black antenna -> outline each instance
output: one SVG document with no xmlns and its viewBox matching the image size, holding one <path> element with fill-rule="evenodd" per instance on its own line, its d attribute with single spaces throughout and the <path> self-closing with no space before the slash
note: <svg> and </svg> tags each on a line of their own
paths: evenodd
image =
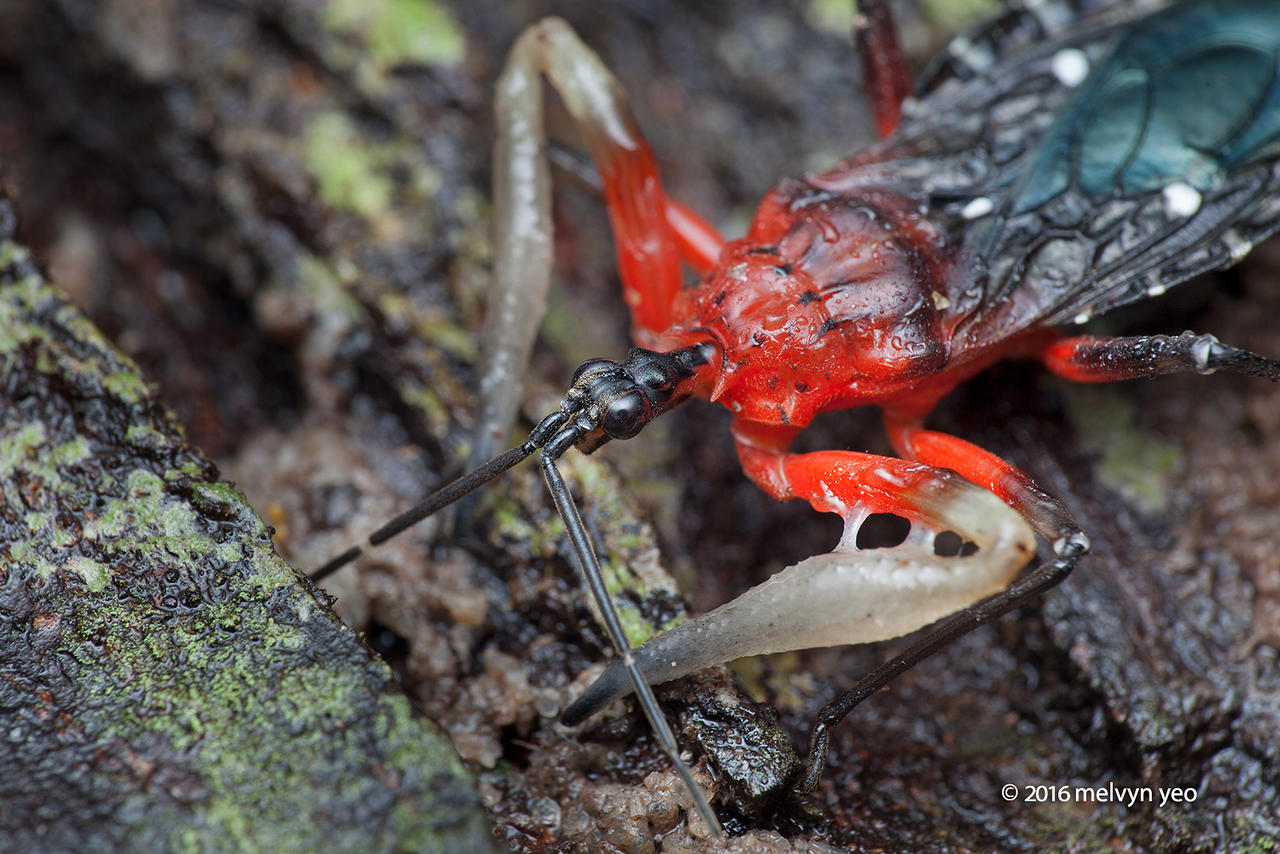
<svg viewBox="0 0 1280 854">
<path fill-rule="evenodd" d="M 372 533 L 367 540 L 370 547 L 377 546 L 499 476 L 529 456 L 538 447 L 527 442 L 493 458 L 474 470 L 456 479 L 430 495 L 417 505 L 397 516 Z M 309 574 L 310 580 L 314 583 L 322 580 L 356 559 L 363 553 L 362 546 L 356 545 L 343 552 Z"/>
<path fill-rule="evenodd" d="M 578 440 L 574 424 L 559 434 L 542 450 L 541 461 L 543 474 L 554 504 L 566 528 L 579 571 L 599 610 L 611 641 L 632 682 L 641 709 L 653 728 L 660 744 L 671 760 L 678 774 L 693 796 L 695 807 L 714 834 L 722 834 L 722 826 L 681 755 L 674 734 L 659 707 L 655 694 L 637 666 L 633 653 L 606 587 L 594 545 L 569 490 L 556 465 L 558 458 Z"/>
<path fill-rule="evenodd" d="M 665 354 L 634 348 L 622 364 L 608 360 L 593 360 L 580 365 L 560 406 L 537 425 L 526 442 L 501 454 L 436 491 L 414 507 L 395 517 L 368 537 L 370 547 L 378 545 L 489 482 L 542 448 L 541 465 L 550 494 L 568 534 L 577 568 L 600 613 L 613 646 L 631 680 L 638 703 L 691 795 L 698 814 L 717 836 L 723 832 L 721 824 L 680 754 L 676 738 L 660 709 L 652 689 L 640 671 L 606 587 L 594 545 L 556 462 L 573 445 L 590 452 L 611 439 L 633 438 L 651 420 L 680 401 L 676 388 L 711 358 L 711 347 L 702 344 Z M 321 580 L 361 555 L 363 548 L 357 544 L 309 574 L 313 582 Z"/>
</svg>

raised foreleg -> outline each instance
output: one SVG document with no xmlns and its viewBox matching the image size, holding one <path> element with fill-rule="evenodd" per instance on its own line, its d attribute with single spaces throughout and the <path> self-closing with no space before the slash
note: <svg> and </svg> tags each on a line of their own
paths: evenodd
<svg viewBox="0 0 1280 854">
<path fill-rule="evenodd" d="M 738 420 L 733 429 L 745 472 L 776 499 L 804 498 L 819 511 L 839 513 L 846 521 L 845 535 L 834 550 L 787 568 L 726 605 L 654 638 L 635 652 L 636 663 L 647 680 L 659 683 L 714 664 L 750 655 L 807 648 L 878 641 L 906 634 L 967 606 L 1007 586 L 1034 554 L 1034 535 L 1022 518 L 990 492 L 948 471 L 909 461 L 843 450 L 793 455 L 786 450 L 798 430 Z M 907 518 L 913 526 L 906 540 L 895 548 L 860 550 L 856 544 L 858 528 L 869 515 L 888 512 Z M 568 721 L 580 720 L 631 688 L 623 669 L 614 665 L 564 714 Z M 957 535 L 971 546 L 951 555 L 935 539 L 946 531 Z"/>
<path fill-rule="evenodd" d="M 630 112 L 620 86 L 601 61 L 560 19 L 547 19 L 525 30 L 513 47 L 499 81 L 496 103 L 498 138 L 494 153 L 495 279 L 485 331 L 480 411 L 473 451 L 473 464 L 489 457 L 495 445 L 504 442 L 520 399 L 521 378 L 544 307 L 551 266 L 550 182 L 542 114 L 542 76 L 551 83 L 578 124 L 601 178 L 617 251 L 624 293 L 638 343 L 649 344 L 672 324 L 674 301 L 682 286 L 682 259 L 701 271 L 716 260 L 722 241 L 712 228 L 685 207 L 667 198 L 660 184 L 656 163 Z M 712 830 L 719 830 L 718 820 L 694 781 L 652 693 L 631 664 L 632 654 L 604 585 L 592 545 L 554 462 L 570 446 L 557 440 L 543 450 L 544 474 L 569 533 L 586 584 L 598 605 L 621 662 L 629 667 L 641 706 L 677 770 L 690 789 L 698 811 Z"/>
<path fill-rule="evenodd" d="M 630 309 L 637 343 L 645 345 L 671 325 L 674 299 L 682 287 L 681 260 L 701 273 L 718 258 L 723 241 L 712 226 L 663 192 L 656 162 L 631 113 L 623 90 L 596 54 L 561 19 L 549 18 L 526 29 L 513 47 L 497 85 L 495 119 L 497 134 L 493 157 L 495 228 L 494 284 L 491 290 L 483 339 L 481 401 L 473 463 L 486 458 L 506 440 L 520 399 L 521 375 L 544 311 L 551 270 L 552 230 L 550 180 L 543 115 L 542 77 L 550 82 L 577 123 L 598 170 L 614 236 L 625 300 Z"/>
</svg>

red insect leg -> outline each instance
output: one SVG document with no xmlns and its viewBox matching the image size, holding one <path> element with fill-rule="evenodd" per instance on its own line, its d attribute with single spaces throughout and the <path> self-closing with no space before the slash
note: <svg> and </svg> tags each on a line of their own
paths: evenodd
<svg viewBox="0 0 1280 854">
<path fill-rule="evenodd" d="M 855 35 L 862 67 L 864 86 L 880 139 L 885 139 L 895 132 L 899 124 L 902 102 L 912 91 L 912 75 L 898 43 L 897 32 L 887 3 L 882 0 L 873 0 L 862 4 L 863 20 L 856 30 Z"/>
<path fill-rule="evenodd" d="M 1220 368 L 1280 382 L 1280 362 L 1221 343 L 1212 336 L 1187 333 L 1179 336 L 1143 336 L 1116 338 L 1085 336 L 1052 338 L 1038 350 L 1039 359 L 1055 374 L 1077 382 L 1104 382 L 1190 371 L 1210 373 Z M 1064 537 L 1082 537 L 1081 529 L 1060 501 L 1047 494 L 1029 476 L 993 454 L 969 442 L 947 434 L 923 429 L 917 419 L 886 414 L 886 428 L 891 442 L 902 457 L 953 470 L 970 480 L 988 489 L 1026 517 L 1041 535 L 1056 543 Z"/>
<path fill-rule="evenodd" d="M 825 451 L 797 454 L 786 451 L 800 428 L 769 425 L 738 418 L 733 423 L 732 430 L 740 460 L 747 476 L 777 500 L 804 498 L 818 511 L 837 513 L 847 520 L 873 513 L 891 513 L 936 527 L 940 521 L 934 508 L 925 508 L 918 499 L 932 486 L 951 477 L 948 473 L 911 461 L 852 451 Z"/>
<path fill-rule="evenodd" d="M 722 241 L 714 229 L 684 207 L 665 197 L 655 160 L 634 119 L 621 86 L 596 55 L 583 44 L 563 21 L 548 18 L 526 31 L 513 50 L 513 59 L 545 73 L 578 125 L 603 181 L 603 191 L 611 222 L 625 297 L 632 314 L 633 326 L 642 342 L 667 330 L 675 319 L 673 303 L 683 286 L 682 258 L 698 269 L 707 269 L 718 255 Z"/>
<path fill-rule="evenodd" d="M 855 686 L 822 708 L 813 726 L 806 768 L 796 788 L 803 792 L 812 789 L 822 773 L 831 730 L 859 703 L 924 658 L 1064 579 L 1087 548 L 1087 542 L 1063 507 L 1036 488 L 1030 480 L 994 456 L 944 434 L 936 434 L 899 424 L 893 425 L 904 450 L 928 459 L 929 464 L 841 450 L 792 455 L 785 450 L 799 430 L 736 419 L 732 425 L 738 452 L 746 473 L 760 486 L 779 499 L 805 497 L 816 509 L 840 513 L 848 520 L 873 512 L 890 512 L 939 530 L 955 530 L 949 525 L 959 508 L 954 504 L 930 501 L 930 494 L 957 494 L 956 482 L 967 483 L 955 474 L 932 466 L 954 462 L 982 486 L 998 482 L 1004 490 L 1003 498 L 1042 531 L 1052 531 L 1060 550 L 1057 560 L 1040 565 L 1006 588 L 950 616 L 919 637 L 908 648 L 861 679 Z"/>
<path fill-rule="evenodd" d="M 656 334 L 668 328 L 672 320 L 672 303 L 683 284 L 679 252 L 674 231 L 667 220 L 667 200 L 661 186 L 656 163 L 647 144 L 630 122 L 634 136 L 627 140 L 606 139 L 603 133 L 594 136 L 588 132 L 588 145 L 604 182 L 604 194 L 610 217 L 625 301 L 631 310 L 633 325 L 639 331 Z"/>
<path fill-rule="evenodd" d="M 625 300 L 631 311 L 635 332 L 655 336 L 667 330 L 675 322 L 673 303 L 683 286 L 682 259 L 701 274 L 711 268 L 719 257 L 724 241 L 715 229 L 685 206 L 668 198 L 663 191 L 658 169 L 648 145 L 632 121 L 628 129 L 632 137 L 625 142 L 588 131 L 588 145 L 604 181 L 604 194 L 610 217 Z"/>
<path fill-rule="evenodd" d="M 715 250 L 715 232 L 683 208 L 670 202 L 663 193 L 653 155 L 639 132 L 619 84 L 597 55 L 582 43 L 563 20 L 549 18 L 527 29 L 515 43 L 499 81 L 496 110 L 500 141 L 495 150 L 495 203 L 499 208 L 499 233 L 510 244 L 498 252 L 495 267 L 503 270 L 496 302 L 502 323 L 531 328 L 549 274 L 550 210 L 539 73 L 546 76 L 576 121 L 602 177 L 628 304 L 637 336 L 642 342 L 668 329 L 675 313 L 673 303 L 682 286 L 681 253 L 700 264 Z M 652 692 L 635 665 L 633 655 L 607 591 L 590 539 L 554 462 L 580 433 L 559 432 L 543 437 L 543 474 L 574 547 L 577 562 L 645 712 L 666 752 L 691 793 L 698 813 L 715 834 L 720 830 L 718 819 L 694 779 Z M 510 403 L 509 392 L 529 339 L 522 338 L 491 361 L 481 382 L 486 396 Z M 477 447 L 506 431 L 513 410 L 483 404 Z M 503 457 L 528 455 L 524 445 Z"/>
<path fill-rule="evenodd" d="M 666 216 L 668 225 L 673 230 L 681 258 L 698 274 L 705 274 L 716 264 L 723 248 L 725 241 L 715 228 L 690 209 L 678 202 L 668 198 Z"/>
<path fill-rule="evenodd" d="M 898 655 L 881 665 L 820 711 L 812 729 L 806 767 L 797 788 L 806 792 L 816 785 L 824 765 L 831 730 L 862 701 L 925 658 L 953 643 L 956 639 L 997 618 L 1064 580 L 1088 548 L 1088 540 L 1064 506 L 1037 486 L 1029 477 L 994 455 L 970 443 L 947 434 L 922 429 L 917 423 L 886 414 L 886 425 L 891 442 L 903 457 L 951 470 L 984 487 L 1021 513 L 1041 535 L 1053 543 L 1058 556 L 1032 569 L 1006 589 L 976 603 L 935 625 Z"/>
<path fill-rule="evenodd" d="M 1064 580 L 1088 548 L 1088 540 L 1064 506 L 1037 486 L 1028 476 L 991 453 L 956 437 L 921 427 L 914 411 L 908 416 L 886 413 L 886 426 L 891 442 L 902 456 L 949 469 L 990 490 L 1028 519 L 1040 534 L 1053 543 L 1058 556 L 1032 569 L 1006 589 L 937 624 L 902 652 L 862 678 L 853 688 L 821 709 L 812 730 L 806 768 L 797 788 L 803 792 L 815 787 L 824 765 L 831 730 L 863 700 L 926 657 L 943 648 L 970 631 L 997 618 Z M 1221 344 L 1211 336 L 1188 333 L 1181 336 L 1149 336 L 1105 339 L 1087 336 L 1051 339 L 1037 354 L 1058 375 L 1081 382 L 1099 382 L 1177 372 L 1225 369 L 1280 382 L 1280 361 Z"/>
<path fill-rule="evenodd" d="M 926 430 L 914 423 L 897 420 L 886 414 L 886 430 L 895 450 L 905 458 L 952 470 L 992 492 L 1024 516 L 1041 536 L 1056 544 L 1064 538 L 1082 535 L 1081 528 L 1062 503 L 1039 487 L 1029 476 L 997 456 L 967 441 L 942 432 Z"/>
</svg>

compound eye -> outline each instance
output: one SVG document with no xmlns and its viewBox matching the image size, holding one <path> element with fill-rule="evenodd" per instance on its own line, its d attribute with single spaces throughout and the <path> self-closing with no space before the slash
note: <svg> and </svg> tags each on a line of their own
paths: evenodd
<svg viewBox="0 0 1280 854">
<path fill-rule="evenodd" d="M 647 421 L 649 402 L 645 395 L 640 390 L 633 390 L 615 399 L 608 404 L 601 423 L 602 428 L 612 439 L 629 439 L 638 434 Z"/>
<path fill-rule="evenodd" d="M 591 359 L 581 364 L 575 371 L 570 382 L 571 386 L 577 384 L 584 376 L 609 371 L 617 367 L 617 363 L 611 360 L 603 359 Z"/>
</svg>

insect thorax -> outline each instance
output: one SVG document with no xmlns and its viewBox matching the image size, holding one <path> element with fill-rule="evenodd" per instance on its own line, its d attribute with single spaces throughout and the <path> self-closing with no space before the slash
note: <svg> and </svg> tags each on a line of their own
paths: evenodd
<svg viewBox="0 0 1280 854">
<path fill-rule="evenodd" d="M 695 289 L 685 292 L 686 315 L 698 320 L 684 324 L 677 334 L 686 338 L 694 329 L 713 338 L 723 353 L 723 364 L 711 397 L 752 420 L 803 426 L 823 409 L 880 401 L 945 368 L 949 350 L 944 321 L 947 305 L 943 246 L 930 225 L 887 197 L 855 198 L 818 190 L 803 181 L 791 180 L 779 184 L 762 202 L 748 236 L 727 245 L 718 264 Z"/>
</svg>

